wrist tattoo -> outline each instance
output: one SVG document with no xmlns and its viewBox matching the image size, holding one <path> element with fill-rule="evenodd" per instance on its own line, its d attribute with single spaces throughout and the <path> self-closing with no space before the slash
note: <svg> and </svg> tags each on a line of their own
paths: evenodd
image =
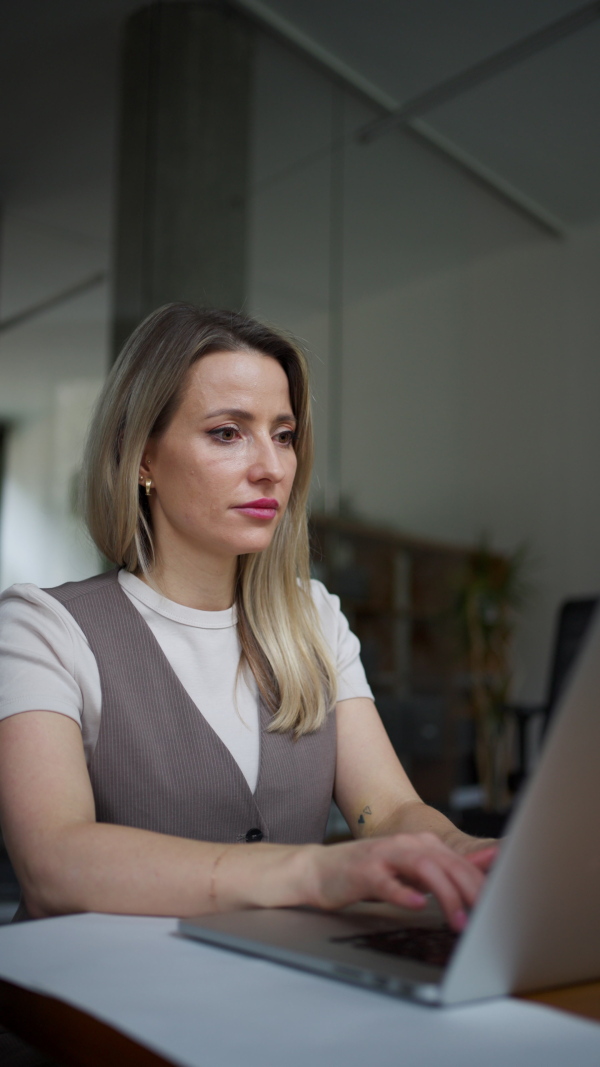
<svg viewBox="0 0 600 1067">
<path fill-rule="evenodd" d="M 373 814 L 370 806 L 366 806 L 362 811 L 358 819 L 358 824 L 365 824 L 366 822 L 365 816 L 369 816 Z"/>
</svg>

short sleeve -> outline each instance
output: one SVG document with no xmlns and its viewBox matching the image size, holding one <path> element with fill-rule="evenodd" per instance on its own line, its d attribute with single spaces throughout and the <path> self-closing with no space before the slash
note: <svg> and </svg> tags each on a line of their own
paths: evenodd
<svg viewBox="0 0 600 1067">
<path fill-rule="evenodd" d="M 313 601 L 318 613 L 323 634 L 328 645 L 337 668 L 338 701 L 360 697 L 373 698 L 360 657 L 360 642 L 350 629 L 346 618 L 342 612 L 339 597 L 329 593 L 321 582 L 312 579 L 311 586 Z"/>
<path fill-rule="evenodd" d="M 0 719 L 28 710 L 54 711 L 71 717 L 81 725 L 83 706 L 83 694 L 77 678 L 73 640 L 57 601 L 55 608 L 50 597 L 35 586 L 22 584 L 11 587 L 0 597 Z"/>
</svg>

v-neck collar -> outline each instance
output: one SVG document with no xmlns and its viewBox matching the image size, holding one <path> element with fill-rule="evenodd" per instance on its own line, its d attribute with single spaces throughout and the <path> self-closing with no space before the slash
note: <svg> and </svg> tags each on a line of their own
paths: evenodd
<svg viewBox="0 0 600 1067">
<path fill-rule="evenodd" d="M 259 765 L 256 786 L 253 794 L 242 770 L 229 749 L 202 713 L 202 709 L 195 703 L 181 682 L 151 629 L 141 614 L 130 601 L 118 578 L 118 572 L 115 572 L 115 586 L 124 603 L 134 626 L 141 626 L 153 646 L 157 658 L 162 661 L 170 676 L 170 680 L 185 699 L 201 717 L 204 726 L 225 755 L 231 766 L 242 781 L 246 791 L 260 812 L 256 798 L 259 792 L 263 775 L 264 753 L 264 736 L 270 723 L 270 715 L 263 701 L 259 695 Z"/>
</svg>

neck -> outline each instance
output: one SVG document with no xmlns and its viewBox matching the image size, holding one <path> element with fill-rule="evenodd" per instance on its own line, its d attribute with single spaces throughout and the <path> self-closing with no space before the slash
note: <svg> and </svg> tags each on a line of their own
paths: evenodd
<svg viewBox="0 0 600 1067">
<path fill-rule="evenodd" d="M 148 577 L 139 572 L 139 577 L 166 598 L 187 607 L 208 611 L 225 610 L 233 605 L 237 562 L 236 557 L 227 557 L 202 561 L 191 561 L 179 555 L 176 560 L 167 562 L 158 558 Z"/>
</svg>

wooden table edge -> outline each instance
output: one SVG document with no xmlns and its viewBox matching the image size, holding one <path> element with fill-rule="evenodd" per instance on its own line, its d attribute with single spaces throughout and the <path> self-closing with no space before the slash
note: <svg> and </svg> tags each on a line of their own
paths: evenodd
<svg viewBox="0 0 600 1067">
<path fill-rule="evenodd" d="M 34 992 L 17 984 L 0 979 L 0 1024 L 45 1055 L 55 1058 L 67 1067 L 105 1067 L 106 1063 L 125 1064 L 129 1067 L 172 1067 L 172 1061 L 168 1060 L 90 1014 L 50 995 Z M 579 985 L 520 995 L 517 999 L 547 1006 L 596 1022 L 600 1021 L 600 980 Z"/>
<path fill-rule="evenodd" d="M 530 1002 L 543 1004 L 547 1006 L 597 1022 L 600 1021 L 600 980 L 575 985 L 545 990 L 534 993 L 520 995 L 518 999 Z"/>
<path fill-rule="evenodd" d="M 129 1067 L 172 1067 L 172 1062 L 139 1044 L 134 1040 L 88 1013 L 52 996 L 35 992 L 13 983 L 0 979 L 0 1023 L 8 1030 L 46 1055 L 56 1059 L 66 1067 L 105 1067 L 106 1063 L 125 1064 Z"/>
</svg>

